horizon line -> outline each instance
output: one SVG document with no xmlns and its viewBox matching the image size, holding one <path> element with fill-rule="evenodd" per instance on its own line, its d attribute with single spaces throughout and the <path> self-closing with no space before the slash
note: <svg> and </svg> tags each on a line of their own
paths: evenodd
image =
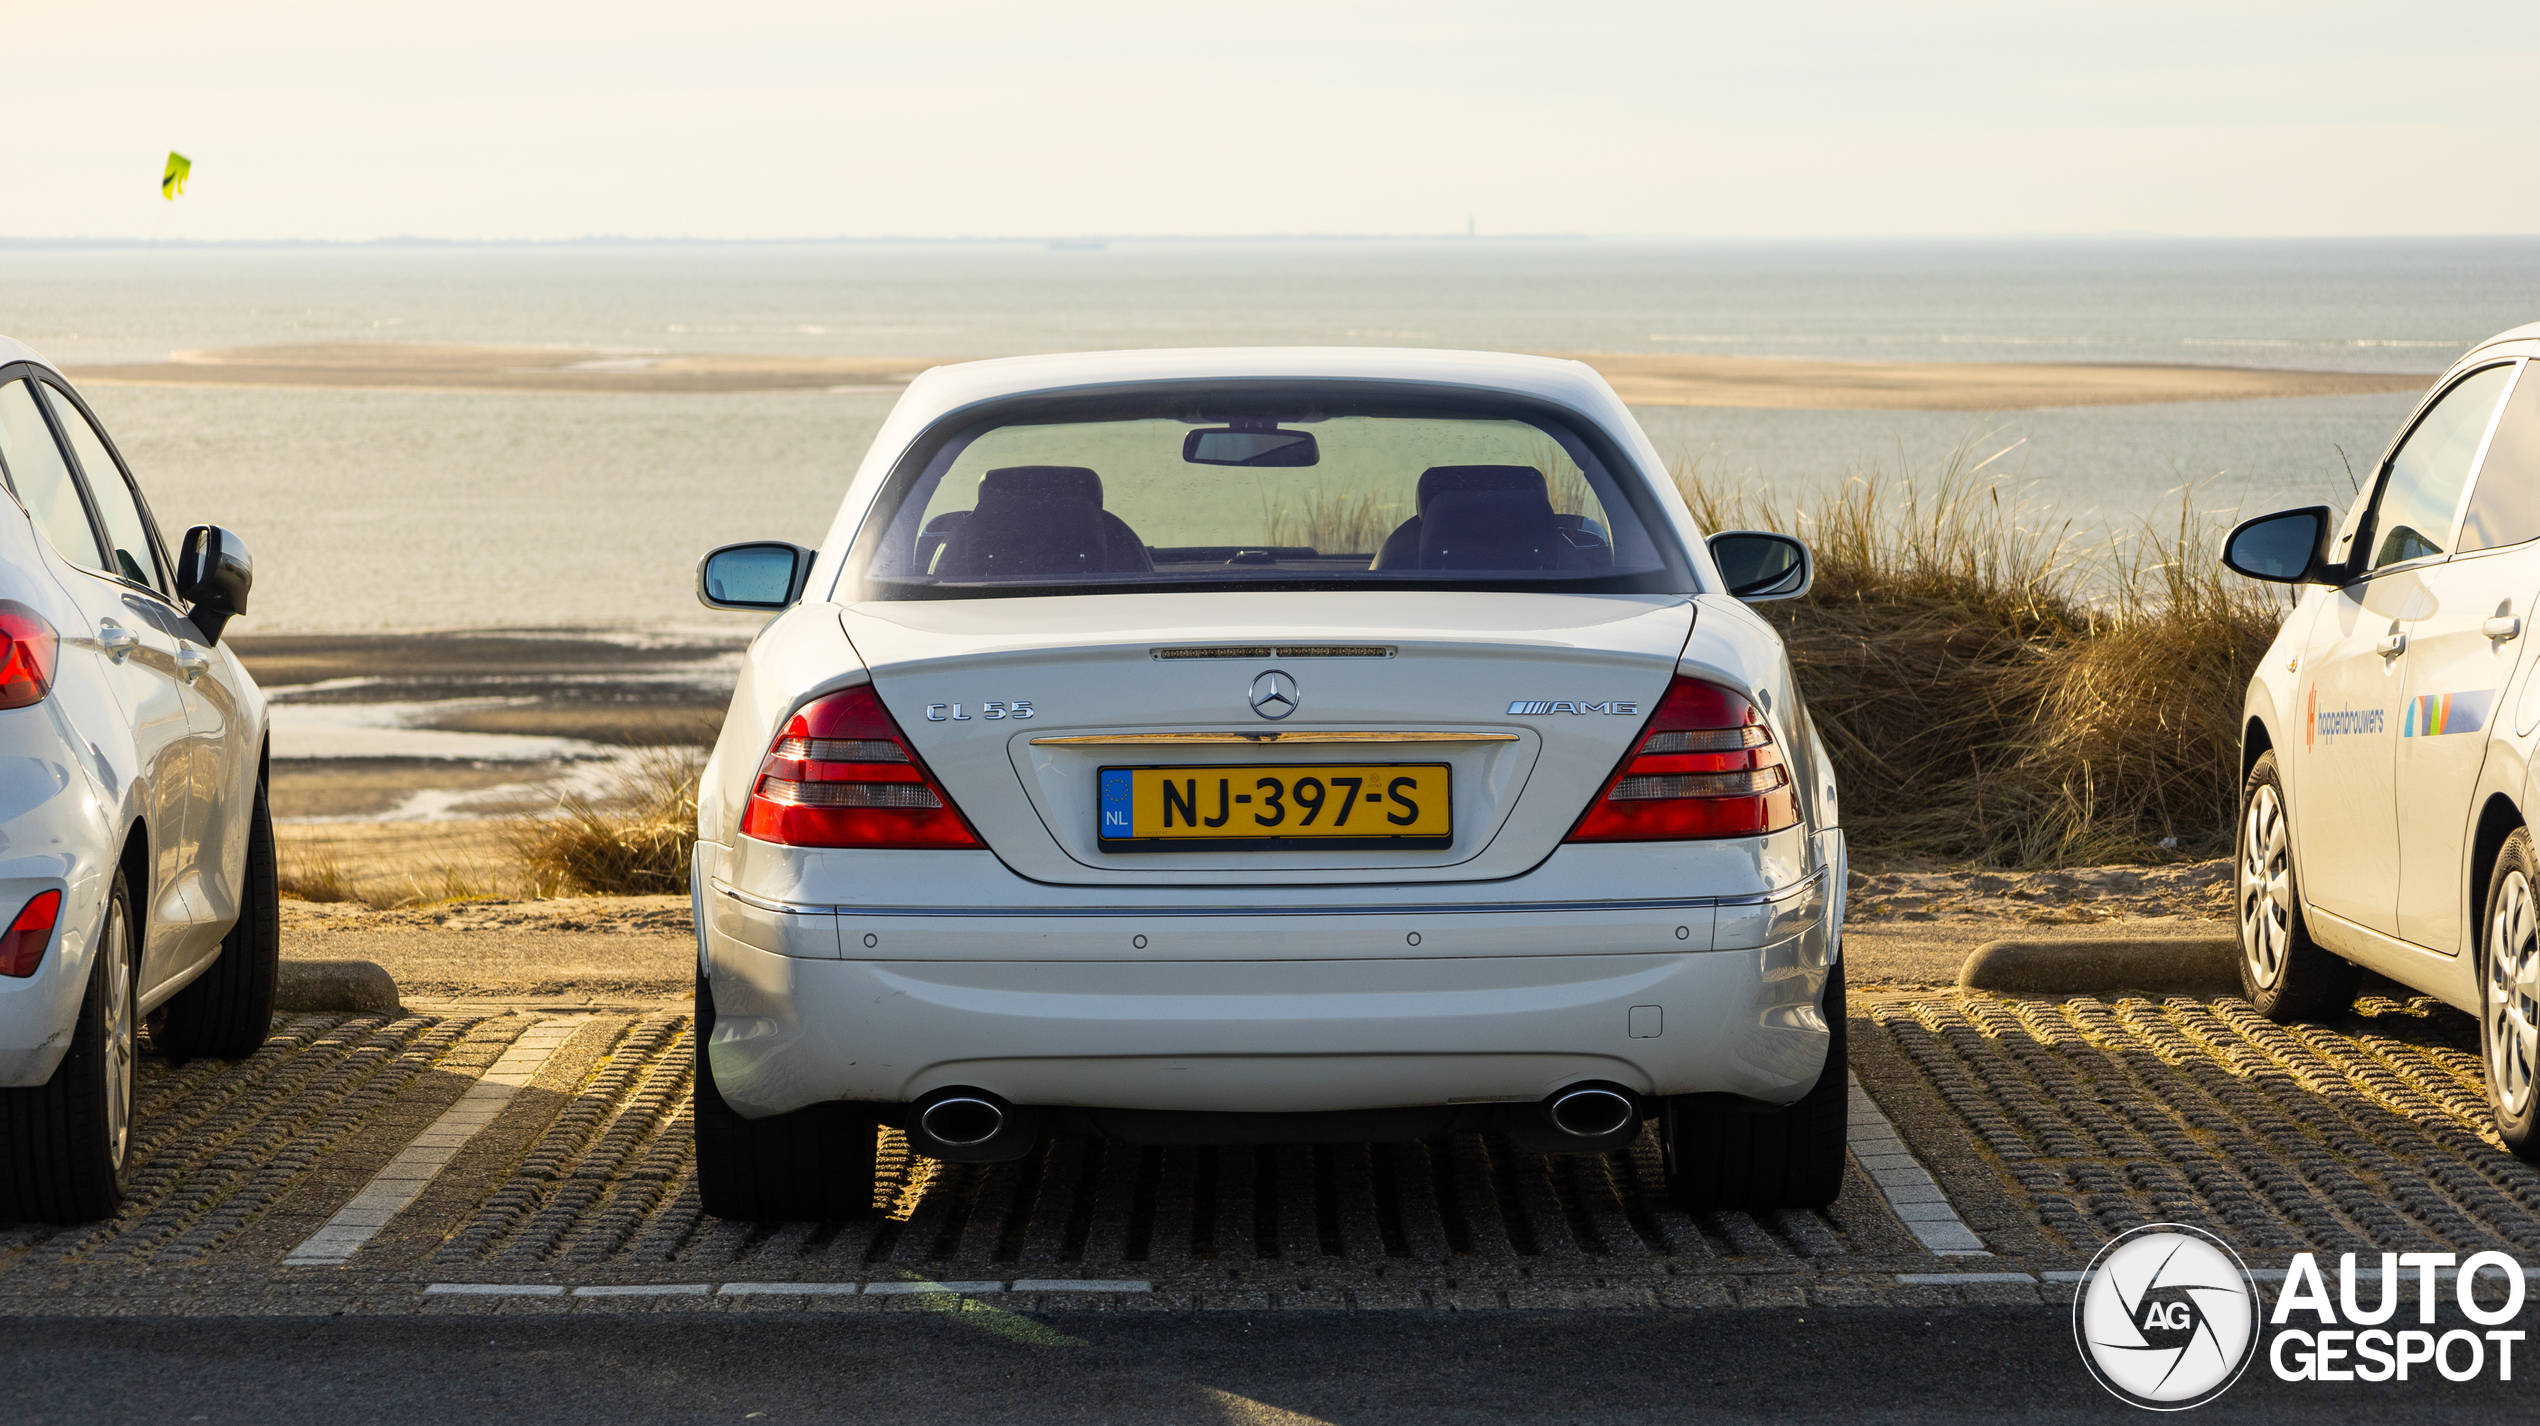
<svg viewBox="0 0 2540 1426">
<path fill-rule="evenodd" d="M 0 250 L 319 247 L 334 248 L 877 246 L 896 245 L 985 246 L 1043 246 L 1059 250 L 1096 250 L 1113 244 L 1650 242 L 1747 243 L 2084 242 L 2094 241 L 2211 242 L 2522 241 L 2540 237 L 2525 233 L 2200 234 L 2121 229 L 2089 232 L 1914 234 L 1777 234 L 1736 235 L 1657 233 L 1269 233 L 1247 234 L 837 235 L 786 237 L 713 237 L 592 234 L 558 238 L 512 237 L 460 238 L 400 234 L 365 238 L 276 237 L 212 238 L 69 235 L 0 236 Z"/>
</svg>

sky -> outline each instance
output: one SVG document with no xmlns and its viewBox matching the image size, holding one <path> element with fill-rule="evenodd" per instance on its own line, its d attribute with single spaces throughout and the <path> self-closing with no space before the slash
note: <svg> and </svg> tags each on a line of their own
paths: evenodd
<svg viewBox="0 0 2540 1426">
<path fill-rule="evenodd" d="M 2526 234 L 2540 232 L 2540 110 L 2523 93 L 2540 68 L 2540 8 L 2526 3 L 1994 3 L 1990 0 L 1601 3 L 1051 0 L 875 5 L 842 0 L 623 0 L 605 5 L 473 0 L 382 7 L 329 0 L 86 0 L 13 12 L 0 81 L 23 123 L 0 157 L 0 236 L 243 239 L 1399 234 L 1460 232 L 1710 236 Z M 157 180 L 170 148 L 196 165 L 183 197 L 163 202 Z"/>
</svg>

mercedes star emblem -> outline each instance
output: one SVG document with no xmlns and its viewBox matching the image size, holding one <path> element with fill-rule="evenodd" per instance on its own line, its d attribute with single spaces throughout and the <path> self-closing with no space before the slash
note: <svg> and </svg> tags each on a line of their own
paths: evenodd
<svg viewBox="0 0 2540 1426">
<path fill-rule="evenodd" d="M 1272 720 L 1284 719 L 1295 711 L 1301 699 L 1297 683 L 1289 674 L 1277 669 L 1261 673 L 1252 681 L 1249 691 L 1249 706 L 1261 717 Z"/>
</svg>

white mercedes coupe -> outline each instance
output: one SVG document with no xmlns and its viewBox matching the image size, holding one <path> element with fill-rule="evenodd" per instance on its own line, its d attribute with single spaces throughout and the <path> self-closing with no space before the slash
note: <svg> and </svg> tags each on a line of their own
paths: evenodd
<svg viewBox="0 0 2540 1426">
<path fill-rule="evenodd" d="M 706 605 L 774 613 L 752 645 L 699 795 L 696 1131 L 704 1205 L 725 1218 L 842 1220 L 872 1212 L 877 1127 L 898 1126 L 918 1153 L 971 1163 L 1024 1157 L 1044 1134 L 1098 1134 L 1141 1144 L 1369 1141 L 1486 1130 L 1535 1152 L 1608 1153 L 1656 1124 L 1674 1192 L 1694 1208 L 1826 1205 L 1843 1181 L 1846 1078 L 1840 937 L 1846 865 L 1833 776 L 1779 638 L 1746 604 L 1807 591 L 1809 552 L 1782 534 L 1700 531 L 1644 433 L 1598 374 L 1570 361 L 1434 350 L 1267 349 L 1097 353 L 939 367 L 914 381 L 875 439 L 820 550 L 770 542 L 720 547 L 698 565 Z"/>
</svg>

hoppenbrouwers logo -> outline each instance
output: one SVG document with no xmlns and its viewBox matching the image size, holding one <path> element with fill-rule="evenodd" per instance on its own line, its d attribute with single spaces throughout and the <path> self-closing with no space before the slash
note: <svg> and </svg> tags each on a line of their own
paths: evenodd
<svg viewBox="0 0 2540 1426">
<path fill-rule="evenodd" d="M 2260 1301 L 2252 1278 L 2235 1254 L 2213 1235 L 2184 1225 L 2156 1224 L 2132 1229 L 2109 1243 L 2092 1262 L 2074 1306 L 2075 1336 L 2083 1358 L 2101 1384 L 2120 1399 L 2152 1410 L 2180 1410 L 2200 1405 L 2228 1389 L 2249 1365 L 2259 1345 Z"/>
</svg>

